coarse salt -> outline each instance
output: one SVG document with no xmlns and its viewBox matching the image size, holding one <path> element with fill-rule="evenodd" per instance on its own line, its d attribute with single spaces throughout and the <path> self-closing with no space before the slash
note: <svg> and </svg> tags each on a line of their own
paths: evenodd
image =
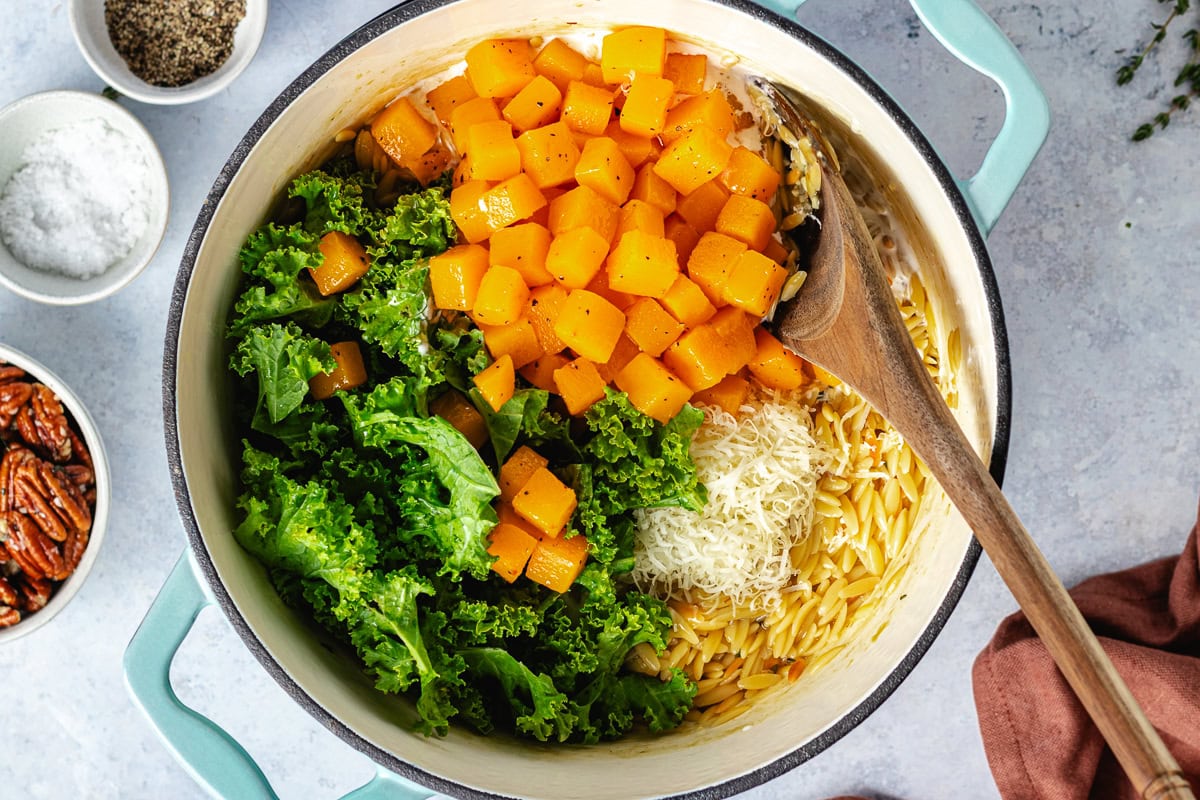
<svg viewBox="0 0 1200 800">
<path fill-rule="evenodd" d="M 101 274 L 130 252 L 148 225 L 151 171 L 143 154 L 130 138 L 101 119 L 90 118 L 45 132 L 23 149 L 18 168 L 0 193 L 0 238 L 14 257 L 31 268 L 82 279 Z"/>
</svg>

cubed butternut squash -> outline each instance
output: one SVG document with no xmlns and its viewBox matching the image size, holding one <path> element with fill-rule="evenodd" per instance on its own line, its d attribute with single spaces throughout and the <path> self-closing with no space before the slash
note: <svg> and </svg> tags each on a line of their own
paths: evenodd
<svg viewBox="0 0 1200 800">
<path fill-rule="evenodd" d="M 635 177 L 635 172 L 626 159 L 615 141 L 605 136 L 598 136 L 589 140 L 583 148 L 575 170 L 575 180 L 582 186 L 588 186 L 610 202 L 619 206 L 625 202 L 631 192 Z"/>
<path fill-rule="evenodd" d="M 309 380 L 310 392 L 315 400 L 322 400 L 332 396 L 335 392 L 354 388 L 366 383 L 367 375 L 359 345 L 352 340 L 333 344 L 329 347 L 336 366 L 332 371 L 316 375 Z"/>
<path fill-rule="evenodd" d="M 607 300 L 619 309 L 623 311 L 633 304 L 636 299 L 634 295 L 612 289 L 609 283 L 609 272 L 607 265 L 602 268 L 588 285 L 586 289 L 595 293 Z"/>
<path fill-rule="evenodd" d="M 615 237 L 618 241 L 623 234 L 631 230 L 639 230 L 652 236 L 663 237 L 665 234 L 664 217 L 660 209 L 643 201 L 635 199 L 629 199 L 621 208 Z"/>
<path fill-rule="evenodd" d="M 667 54 L 664 68 L 663 77 L 671 80 L 675 87 L 677 93 L 693 95 L 700 94 L 704 89 L 707 73 L 707 57 L 702 54 L 687 54 L 675 52 Z"/>
<path fill-rule="evenodd" d="M 529 318 L 542 349 L 547 353 L 558 353 L 567 346 L 554 334 L 554 327 L 567 296 L 567 289 L 557 284 L 550 284 L 531 289 L 527 309 Z"/>
<path fill-rule="evenodd" d="M 768 312 L 778 298 L 787 276 L 786 270 L 766 256 L 753 250 L 747 250 L 739 254 L 733 265 L 722 289 L 722 296 L 725 302 L 760 318 Z"/>
<path fill-rule="evenodd" d="M 714 386 L 696 393 L 692 399 L 694 403 L 700 403 L 720 407 L 726 412 L 736 416 L 748 397 L 750 385 L 748 380 L 737 374 L 727 376 Z"/>
<path fill-rule="evenodd" d="M 469 180 L 452 189 L 450 197 L 450 212 L 454 223 L 468 243 L 477 243 L 486 240 L 492 233 L 485 207 L 480 202 L 489 188 L 487 181 Z"/>
<path fill-rule="evenodd" d="M 533 55 L 529 42 L 523 39 L 491 39 L 477 43 L 468 50 L 465 57 L 467 65 L 466 74 L 474 89 L 480 96 L 493 98 L 514 96 L 537 75 L 532 65 Z"/>
<path fill-rule="evenodd" d="M 498 518 L 498 524 L 505 524 L 514 526 L 523 531 L 536 540 L 540 540 L 543 535 L 540 531 L 518 515 L 512 507 L 510 502 L 506 502 L 500 501 L 495 503 L 494 507 Z"/>
<path fill-rule="evenodd" d="M 730 193 L 750 197 L 763 202 L 769 202 L 776 192 L 780 181 L 780 174 L 759 155 L 745 147 L 735 147 L 725 169 L 717 179 Z"/>
<path fill-rule="evenodd" d="M 676 245 L 677 256 L 682 266 L 686 264 L 693 250 L 701 237 L 701 233 L 676 214 L 672 214 L 664 220 L 664 236 L 672 240 Z"/>
<path fill-rule="evenodd" d="M 398 164 L 405 164 L 416 159 L 432 147 L 437 138 L 437 128 L 433 123 L 426 119 L 408 97 L 400 97 L 382 110 L 371 122 L 371 134 L 382 149 Z"/>
<path fill-rule="evenodd" d="M 710 325 L 705 324 L 685 331 L 663 354 L 663 363 L 693 391 L 699 391 L 717 385 L 729 372 L 727 366 L 730 361 L 727 351 L 727 345 Z"/>
<path fill-rule="evenodd" d="M 649 159 L 656 158 L 661 149 L 656 137 L 646 137 L 626 132 L 621 128 L 618 120 L 612 120 L 603 133 L 615 141 L 628 162 L 635 170 Z"/>
<path fill-rule="evenodd" d="M 668 117 L 668 108 L 675 92 L 674 85 L 667 79 L 648 74 L 639 73 L 635 75 L 618 118 L 621 129 L 637 136 L 651 137 L 660 135 L 666 126 Z"/>
<path fill-rule="evenodd" d="M 533 60 L 533 66 L 537 72 L 551 80 L 560 91 L 565 93 L 571 80 L 582 80 L 588 60 L 585 56 L 572 48 L 562 38 L 552 38 L 546 43 Z"/>
<path fill-rule="evenodd" d="M 427 93 L 426 102 L 442 125 L 450 128 L 452 111 L 460 105 L 478 96 L 465 75 L 459 75 L 445 81 Z"/>
<path fill-rule="evenodd" d="M 582 415 L 595 403 L 604 398 L 606 381 L 599 373 L 595 364 L 586 358 L 576 358 L 554 372 L 553 379 L 558 393 L 562 398 L 572 416 Z"/>
<path fill-rule="evenodd" d="M 528 286 L 535 287 L 550 283 L 553 279 L 546 267 L 546 259 L 552 237 L 548 229 L 540 224 L 530 222 L 515 225 L 498 230 L 491 237 L 489 243 L 488 264 L 508 266 L 518 271 Z"/>
<path fill-rule="evenodd" d="M 499 411 L 513 396 L 515 392 L 515 371 L 513 361 L 510 356 L 505 355 L 497 359 L 488 367 L 473 377 L 473 382 L 483 398 L 491 407 L 495 411 Z"/>
<path fill-rule="evenodd" d="M 638 169 L 630 198 L 646 202 L 660 209 L 664 215 L 669 215 L 675 211 L 677 203 L 677 194 L 673 187 L 663 179 L 656 174 L 653 162 L 647 162 Z"/>
<path fill-rule="evenodd" d="M 694 327 L 707 321 L 716 313 L 716 309 L 697 284 L 685 275 L 680 275 L 659 302 L 674 318 L 687 327 Z"/>
<path fill-rule="evenodd" d="M 579 80 L 573 80 L 568 85 L 562 102 L 562 121 L 572 130 L 592 135 L 602 135 L 609 124 L 613 110 L 614 95 L 611 88 L 592 86 Z"/>
<path fill-rule="evenodd" d="M 745 244 L 722 234 L 711 232 L 704 234 L 696 245 L 687 261 L 687 276 L 698 285 L 715 307 L 727 304 L 723 294 L 725 284 L 736 260 L 747 249 Z"/>
<path fill-rule="evenodd" d="M 625 233 L 609 256 L 607 267 L 610 287 L 617 291 L 657 298 L 662 297 L 672 285 L 679 274 L 679 266 L 674 245 L 671 240 L 635 230 Z"/>
<path fill-rule="evenodd" d="M 804 360 L 786 348 L 776 337 L 760 326 L 755 332 L 756 346 L 756 354 L 747 366 L 751 374 L 765 387 L 788 391 L 796 389 L 805 384 Z"/>
<path fill-rule="evenodd" d="M 512 500 L 512 505 L 517 514 L 547 536 L 556 537 L 570 519 L 577 505 L 577 500 L 574 490 L 567 486 L 544 466 L 534 471 Z"/>
<path fill-rule="evenodd" d="M 622 334 L 619 338 L 607 362 L 597 365 L 597 370 L 606 383 L 612 383 L 617 373 L 621 370 L 636 356 L 643 351 L 627 336 Z"/>
<path fill-rule="evenodd" d="M 476 97 L 461 102 L 451 110 L 449 129 L 455 150 L 460 156 L 469 152 L 468 132 L 473 125 L 483 122 L 501 120 L 501 114 L 496 103 L 492 98 L 482 97 Z"/>
<path fill-rule="evenodd" d="M 529 290 L 519 272 L 509 267 L 497 265 L 489 267 L 481 280 L 475 303 L 472 307 L 472 315 L 477 323 L 496 326 L 510 325 L 519 319 L 529 297 Z"/>
<path fill-rule="evenodd" d="M 517 139 L 517 146 L 521 156 L 522 168 L 539 189 L 556 186 L 574 180 L 574 172 L 580 153 L 567 126 L 561 121 L 523 132 Z"/>
<path fill-rule="evenodd" d="M 645 353 L 639 353 L 622 369 L 618 372 L 614 380 L 617 387 L 628 395 L 631 404 L 644 414 L 665 425 L 681 410 L 691 397 L 692 391 L 686 384 L 660 361 Z"/>
<path fill-rule="evenodd" d="M 515 369 L 519 369 L 543 355 L 545 351 L 540 342 L 531 319 L 527 316 L 523 316 L 511 324 L 493 326 L 480 322 L 479 326 L 483 333 L 485 345 L 495 360 L 505 356 L 511 358 Z"/>
<path fill-rule="evenodd" d="M 612 242 L 619 220 L 619 207 L 587 186 L 576 186 L 553 200 L 550 204 L 548 226 L 554 236 L 581 227 L 587 227 L 599 234 L 607 241 Z"/>
<path fill-rule="evenodd" d="M 522 172 L 500 183 L 484 192 L 479 198 L 478 202 L 483 214 L 483 219 L 490 233 L 517 222 L 528 219 L 541 208 L 548 205 L 545 198 L 526 173 Z"/>
<path fill-rule="evenodd" d="M 539 75 L 532 80 L 503 107 L 502 115 L 519 133 L 542 126 L 555 120 L 559 113 L 563 97 L 561 91 L 546 77 Z"/>
<path fill-rule="evenodd" d="M 468 311 L 473 308 L 480 284 L 489 264 L 489 251 L 479 244 L 456 245 L 438 255 L 431 257 L 429 261 L 429 274 L 434 304 L 438 309 Z"/>
<path fill-rule="evenodd" d="M 581 289 L 587 286 L 600 270 L 609 251 L 609 241 L 589 227 L 579 227 L 557 234 L 552 240 L 546 261 L 547 270 L 559 284 L 570 289 Z"/>
<path fill-rule="evenodd" d="M 715 222 L 715 230 L 745 243 L 751 249 L 761 252 L 766 246 L 775 230 L 776 221 L 773 211 L 763 202 L 750 197 L 739 195 L 729 195 Z"/>
<path fill-rule="evenodd" d="M 773 261 L 782 266 L 789 256 L 789 251 L 777 237 L 772 236 L 768 241 L 762 252 Z"/>
<path fill-rule="evenodd" d="M 450 150 L 439 143 L 435 143 L 433 147 L 417 158 L 409 161 L 402 165 L 404 169 L 423 186 L 427 186 L 442 175 L 448 168 L 453 156 Z"/>
<path fill-rule="evenodd" d="M 654 166 L 654 172 L 681 194 L 687 194 L 703 184 L 719 176 L 727 165 L 733 149 L 725 140 L 724 135 L 704 127 L 697 127 L 680 136 L 664 148 Z"/>
<path fill-rule="evenodd" d="M 607 362 L 624 328 L 625 317 L 622 311 L 601 296 L 585 289 L 576 289 L 569 293 L 555 323 L 554 331 L 558 338 L 578 355 L 597 363 Z"/>
<path fill-rule="evenodd" d="M 605 81 L 601 66 L 596 62 L 588 61 L 585 65 L 582 81 L 592 86 L 612 88 L 612 85 Z"/>
<path fill-rule="evenodd" d="M 525 574 L 528 579 L 560 594 L 567 592 L 582 572 L 587 560 L 588 544 L 584 534 L 576 534 L 570 537 L 544 538 L 538 542 L 529 560 Z"/>
<path fill-rule="evenodd" d="M 723 90 L 717 88 L 686 99 L 672 108 L 668 114 L 662 135 L 665 144 L 669 144 L 690 131 L 699 128 L 704 128 L 713 132 L 723 140 L 727 136 L 734 130 L 733 112 Z"/>
<path fill-rule="evenodd" d="M 667 347 L 675 341 L 684 330 L 685 326 L 678 321 L 655 300 L 647 297 L 640 297 L 625 311 L 626 317 L 625 333 L 642 351 L 654 356 L 660 356 Z"/>
<path fill-rule="evenodd" d="M 520 528 L 509 524 L 501 523 L 494 527 L 488 536 L 489 543 L 487 552 L 496 558 L 491 565 L 491 569 L 507 582 L 512 583 L 520 576 L 536 547 L 538 540 Z"/>
<path fill-rule="evenodd" d="M 309 267 L 309 273 L 321 294 L 327 296 L 344 291 L 352 286 L 368 271 L 370 264 L 369 258 L 361 244 L 353 237 L 340 231 L 330 231 L 323 236 L 317 246 L 324 260 L 317 268 Z"/>
<path fill-rule="evenodd" d="M 512 127 L 509 122 L 502 120 L 493 120 L 473 124 L 468 131 L 466 152 L 471 160 L 471 176 L 475 179 L 497 182 L 506 180 L 521 172 L 521 156 L 513 138 Z"/>
<path fill-rule="evenodd" d="M 545 354 L 519 370 L 520 375 L 534 387 L 553 393 L 557 393 L 557 387 L 553 379 L 553 373 L 571 360 L 561 352 Z"/>
<path fill-rule="evenodd" d="M 676 213 L 701 235 L 716 229 L 717 221 L 730 196 L 728 192 L 716 180 L 710 180 L 696 188 L 691 193 L 677 197 Z"/>
<path fill-rule="evenodd" d="M 727 361 L 724 368 L 727 373 L 734 373 L 746 366 L 755 355 L 757 346 L 754 332 L 758 325 L 758 319 L 733 306 L 727 306 L 718 310 L 706 324 L 715 331 L 723 345 Z"/>
<path fill-rule="evenodd" d="M 430 403 L 429 409 L 431 413 L 444 419 L 454 428 L 461 433 L 470 444 L 477 449 L 483 446 L 489 439 L 487 425 L 482 415 L 466 397 L 456 390 L 450 389 L 439 396 Z"/>
<path fill-rule="evenodd" d="M 500 498 L 503 503 L 510 503 L 538 469 L 547 467 L 548 460 L 530 447 L 523 445 L 512 453 L 500 468 L 498 475 L 498 484 L 500 491 Z"/>
<path fill-rule="evenodd" d="M 603 38 L 601 50 L 601 68 L 604 81 L 609 84 L 618 84 L 638 75 L 662 76 L 666 60 L 666 34 L 663 28 L 643 26 L 632 26 L 612 32 Z"/>
</svg>

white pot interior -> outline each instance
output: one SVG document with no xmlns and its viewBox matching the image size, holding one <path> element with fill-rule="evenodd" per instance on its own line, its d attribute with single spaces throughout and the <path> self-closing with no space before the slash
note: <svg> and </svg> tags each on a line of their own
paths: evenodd
<svg viewBox="0 0 1200 800">
<path fill-rule="evenodd" d="M 995 339 L 978 261 L 960 218 L 935 173 L 899 124 L 849 75 L 788 33 L 734 8 L 700 0 L 545 0 L 520 6 L 476 0 L 461 0 L 433 9 L 377 37 L 332 66 L 294 99 L 251 149 L 218 205 L 198 253 L 182 311 L 176 378 L 179 447 L 192 510 L 215 571 L 248 628 L 292 682 L 333 718 L 376 748 L 431 775 L 481 792 L 546 799 L 652 797 L 684 793 L 746 776 L 811 742 L 865 701 L 903 661 L 926 630 L 959 575 L 970 548 L 971 534 L 957 514 L 931 503 L 932 525 L 920 540 L 910 566 L 893 592 L 891 607 L 873 621 L 833 663 L 723 727 L 694 728 L 654 738 L 636 737 L 593 747 L 544 746 L 499 736 L 483 737 L 459 728 L 442 740 L 411 733 L 412 710 L 406 701 L 377 693 L 350 656 L 330 651 L 301 616 L 281 604 L 262 567 L 234 541 L 237 453 L 226 392 L 213 389 L 227 386 L 223 327 L 239 278 L 236 253 L 243 240 L 261 221 L 290 179 L 328 156 L 336 131 L 358 125 L 411 84 L 459 61 L 470 43 L 489 36 L 556 32 L 572 21 L 580 28 L 636 23 L 662 26 L 685 39 L 739 56 L 742 65 L 802 89 L 834 119 L 841 120 L 865 158 L 888 169 L 879 176 L 907 220 L 926 284 L 937 299 L 943 326 L 960 328 L 963 356 L 959 382 L 961 421 L 979 452 L 988 457 L 996 423 L 997 375 Z M 767 775 L 716 792 L 725 795 Z"/>
</svg>

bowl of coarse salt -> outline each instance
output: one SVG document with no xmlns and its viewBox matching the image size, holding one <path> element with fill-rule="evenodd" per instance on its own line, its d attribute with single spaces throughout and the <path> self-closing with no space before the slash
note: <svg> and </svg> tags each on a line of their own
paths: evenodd
<svg viewBox="0 0 1200 800">
<path fill-rule="evenodd" d="M 168 182 L 161 154 L 146 128 L 128 111 L 102 95 L 73 91 L 53 91 L 23 97 L 0 110 L 0 283 L 16 293 L 41 302 L 60 305 L 81 304 L 109 296 L 131 282 L 151 261 L 165 232 L 169 206 Z"/>
</svg>

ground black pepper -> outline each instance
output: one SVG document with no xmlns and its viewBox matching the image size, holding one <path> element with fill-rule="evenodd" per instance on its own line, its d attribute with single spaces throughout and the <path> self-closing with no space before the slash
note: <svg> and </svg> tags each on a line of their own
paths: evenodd
<svg viewBox="0 0 1200 800">
<path fill-rule="evenodd" d="M 152 85 L 170 87 L 185 85 L 218 69 L 228 58 L 232 50 L 234 30 L 245 14 L 245 0 L 105 0 L 105 19 L 111 42 L 134 74 Z"/>
</svg>

